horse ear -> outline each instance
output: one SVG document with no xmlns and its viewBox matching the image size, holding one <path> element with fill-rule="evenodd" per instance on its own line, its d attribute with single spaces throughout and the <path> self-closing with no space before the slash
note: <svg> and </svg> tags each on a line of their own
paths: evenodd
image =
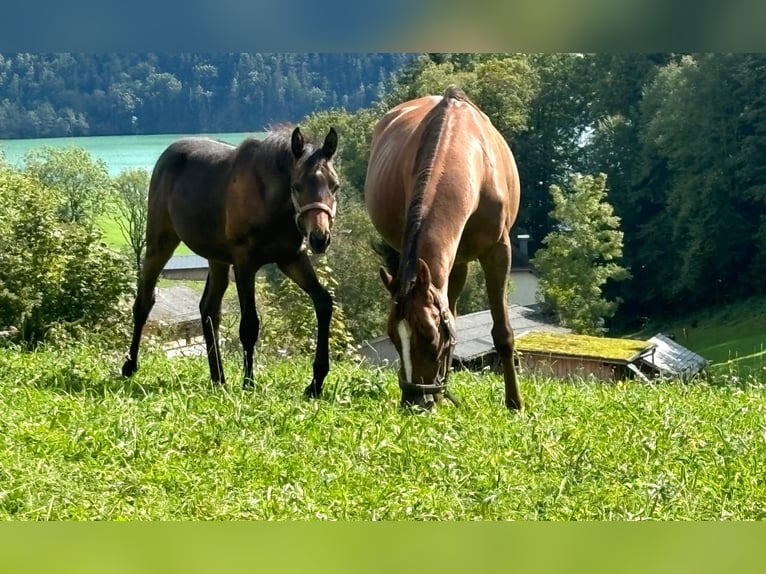
<svg viewBox="0 0 766 574">
<path fill-rule="evenodd" d="M 417 262 L 417 274 L 416 285 L 427 290 L 431 284 L 431 277 L 430 270 L 426 262 L 420 257 Z"/>
<path fill-rule="evenodd" d="M 305 142 L 305 139 L 300 129 L 300 127 L 296 127 L 292 132 L 291 143 L 291 148 L 295 159 L 299 159 L 303 154 Z"/>
<path fill-rule="evenodd" d="M 337 149 L 338 140 L 338 136 L 336 130 L 331 126 L 325 139 L 322 150 L 324 155 L 326 159 L 331 159 L 335 153 Z"/>
<path fill-rule="evenodd" d="M 393 285 L 394 280 L 391 274 L 387 271 L 385 267 L 381 266 L 379 271 L 381 279 L 384 285 L 388 291 L 392 294 L 394 290 Z"/>
</svg>

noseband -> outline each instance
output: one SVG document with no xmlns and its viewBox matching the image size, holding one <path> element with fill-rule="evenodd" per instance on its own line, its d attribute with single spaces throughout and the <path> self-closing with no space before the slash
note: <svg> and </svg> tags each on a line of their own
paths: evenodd
<svg viewBox="0 0 766 574">
<path fill-rule="evenodd" d="M 291 195 L 295 210 L 295 219 L 296 225 L 301 232 L 306 232 L 301 222 L 301 219 L 304 214 L 310 211 L 319 210 L 327 213 L 330 219 L 331 227 L 336 213 L 337 201 L 331 208 L 321 202 L 313 202 L 300 206 L 297 201 L 294 195 Z"/>
<path fill-rule="evenodd" d="M 442 320 L 440 325 L 446 328 L 449 344 L 447 351 L 433 384 L 427 384 L 415 383 L 403 380 L 400 372 L 399 379 L 399 386 L 402 391 L 410 395 L 419 395 L 424 397 L 429 395 L 433 396 L 441 393 L 456 406 L 460 406 L 460 402 L 447 388 L 447 381 L 453 353 L 456 342 L 456 334 L 455 329 L 452 323 L 448 309 L 443 309 L 441 315 Z"/>
</svg>

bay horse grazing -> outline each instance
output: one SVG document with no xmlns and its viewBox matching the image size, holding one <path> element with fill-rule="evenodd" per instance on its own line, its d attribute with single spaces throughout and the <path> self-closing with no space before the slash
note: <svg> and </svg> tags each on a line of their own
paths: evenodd
<svg viewBox="0 0 766 574">
<path fill-rule="evenodd" d="M 335 129 L 331 127 L 321 147 L 316 147 L 306 140 L 300 128 L 273 131 L 263 140 L 247 138 L 238 147 L 206 138 L 184 138 L 170 145 L 161 155 L 153 171 L 149 187 L 146 254 L 133 311 L 134 327 L 130 351 L 122 369 L 123 376 L 131 376 L 136 370 L 141 333 L 154 302 L 154 290 L 159 274 L 181 240 L 194 252 L 209 260 L 209 269 L 200 307 L 203 331 L 212 381 L 225 382 L 218 342 L 222 298 L 229 282 L 229 269 L 233 266 L 241 312 L 239 333 L 244 353 L 244 387 L 252 383 L 254 345 L 258 338 L 260 322 L 255 303 L 255 274 L 262 265 L 272 262 L 312 298 L 317 320 L 318 328 L 312 380 L 305 391 L 307 396 L 318 397 L 329 369 L 329 329 L 333 304 L 330 294 L 320 283 L 306 251 L 304 238 L 316 253 L 324 253 L 329 246 L 339 184 L 332 162 L 338 139 Z"/>
<path fill-rule="evenodd" d="M 440 395 L 448 396 L 447 381 L 455 343 L 456 301 L 465 284 L 469 262 L 478 259 L 484 271 L 493 324 L 491 336 L 502 363 L 505 386 L 505 404 L 510 410 L 523 408 L 513 362 L 514 339 L 507 312 L 506 293 L 511 261 L 510 231 L 518 212 L 520 188 L 517 166 L 508 145 L 486 115 L 458 88 L 451 85 L 442 96 L 427 96 L 402 103 L 385 114 L 374 129 L 365 186 L 365 204 L 373 224 L 384 240 L 375 248 L 386 260 L 379 274 L 392 299 L 386 329 L 400 356 L 399 381 L 402 405 L 416 404 L 429 409 Z"/>
</svg>

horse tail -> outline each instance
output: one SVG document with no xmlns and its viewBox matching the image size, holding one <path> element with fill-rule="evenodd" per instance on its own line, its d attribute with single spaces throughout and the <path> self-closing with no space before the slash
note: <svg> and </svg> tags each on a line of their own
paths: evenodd
<svg viewBox="0 0 766 574">
<path fill-rule="evenodd" d="M 383 264 L 389 273 L 393 276 L 397 275 L 400 263 L 400 256 L 398 252 L 381 238 L 375 238 L 371 240 L 371 247 L 379 257 L 383 260 Z"/>
</svg>

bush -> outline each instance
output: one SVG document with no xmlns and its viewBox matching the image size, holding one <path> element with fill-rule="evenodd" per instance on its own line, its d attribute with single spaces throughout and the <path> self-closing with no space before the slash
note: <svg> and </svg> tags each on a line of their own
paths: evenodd
<svg viewBox="0 0 766 574">
<path fill-rule="evenodd" d="M 0 328 L 14 327 L 19 330 L 16 335 L 24 344 L 33 345 L 44 340 L 55 325 L 60 333 L 68 327 L 79 327 L 91 329 L 119 316 L 119 303 L 132 287 L 131 267 L 126 258 L 110 250 L 102 243 L 100 231 L 60 220 L 59 213 L 61 198 L 54 188 L 46 188 L 32 175 L 19 173 L 0 163 L 0 202 L 4 207 L 0 220 Z"/>
<path fill-rule="evenodd" d="M 317 322 L 312 301 L 294 282 L 285 276 L 274 266 L 268 266 L 265 277 L 259 276 L 256 280 L 256 302 L 261 325 L 258 344 L 261 353 L 274 356 L 297 356 L 312 355 L 316 347 Z M 335 302 L 330 328 L 330 356 L 335 360 L 349 355 L 353 349 L 353 339 L 346 326 L 346 321 L 343 309 L 338 303 L 335 294 L 337 282 L 323 256 L 314 258 L 314 265 L 320 281 L 332 294 Z M 231 341 L 237 348 L 239 344 L 238 337 L 233 337 Z M 231 324 L 230 329 L 232 334 L 237 332 Z M 239 321 L 239 314 L 235 314 L 237 325 Z"/>
</svg>

